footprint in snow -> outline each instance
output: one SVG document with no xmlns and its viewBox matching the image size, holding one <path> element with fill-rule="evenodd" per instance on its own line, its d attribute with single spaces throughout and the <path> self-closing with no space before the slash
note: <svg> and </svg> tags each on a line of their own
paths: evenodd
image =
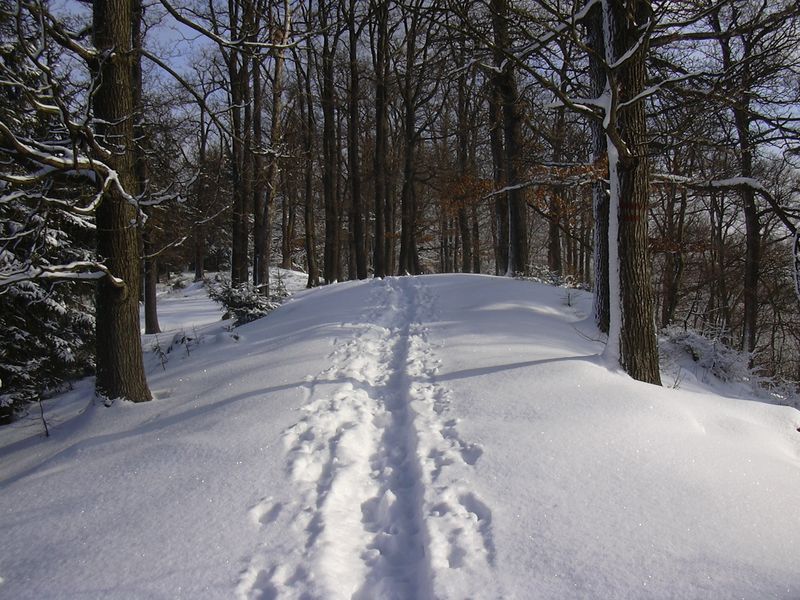
<svg viewBox="0 0 800 600">
<path fill-rule="evenodd" d="M 283 508 L 283 503 L 279 502 L 273 502 L 271 497 L 262 500 L 252 507 L 249 512 L 251 519 L 255 524 L 262 525 L 267 525 L 277 520 Z"/>
</svg>

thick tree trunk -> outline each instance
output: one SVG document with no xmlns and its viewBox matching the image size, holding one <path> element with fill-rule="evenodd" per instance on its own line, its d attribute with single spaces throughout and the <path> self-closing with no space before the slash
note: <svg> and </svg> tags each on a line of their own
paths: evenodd
<svg viewBox="0 0 800 600">
<path fill-rule="evenodd" d="M 150 400 L 151 396 L 144 373 L 139 325 L 138 303 L 140 278 L 136 222 L 137 212 L 117 187 L 113 186 L 105 193 L 96 215 L 98 255 L 114 276 L 124 281 L 118 286 L 107 276 L 97 284 L 96 329 L 97 394 L 109 399 L 122 398 L 136 402 Z M 106 53 L 114 59 L 100 61 L 92 96 L 93 114 L 98 124 L 97 133 L 107 146 L 114 148 L 111 162 L 119 177 L 120 184 L 129 190 L 136 190 L 133 150 L 133 87 L 131 62 L 135 57 L 132 46 L 132 0 L 94 0 L 93 35 L 95 47 L 102 53 Z"/>
<path fill-rule="evenodd" d="M 609 126 L 617 129 L 611 133 L 616 165 L 611 165 L 611 178 L 617 177 L 617 186 L 612 180 L 612 195 L 616 194 L 618 203 L 617 226 L 619 294 L 619 361 L 624 370 L 635 379 L 660 385 L 660 376 L 654 314 L 654 306 L 648 245 L 649 162 L 644 101 L 637 101 L 618 111 L 618 122 Z M 645 0 L 636 0 L 632 6 L 619 0 L 608 4 L 606 17 L 612 43 L 606 47 L 613 51 L 613 56 L 605 56 L 612 63 L 625 54 L 631 54 L 615 73 L 617 81 L 618 105 L 628 102 L 643 92 L 646 81 L 645 59 L 649 45 L 638 24 L 648 22 L 652 16 L 650 3 Z M 615 335 L 615 327 L 610 327 L 610 336 Z"/>
</svg>

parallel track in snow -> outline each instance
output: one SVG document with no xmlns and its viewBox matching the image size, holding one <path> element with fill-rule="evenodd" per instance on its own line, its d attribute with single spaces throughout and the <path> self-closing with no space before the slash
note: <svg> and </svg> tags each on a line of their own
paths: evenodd
<svg viewBox="0 0 800 600">
<path fill-rule="evenodd" d="M 271 496 L 252 508 L 251 517 L 267 536 L 274 521 L 288 522 L 297 536 L 280 544 L 281 556 L 275 556 L 275 543 L 255 553 L 236 590 L 241 598 L 291 598 L 424 599 L 470 595 L 473 575 L 484 581 L 494 561 L 490 510 L 464 482 L 446 474 L 457 466 L 472 468 L 483 450 L 460 439 L 456 420 L 446 418 L 450 391 L 434 382 L 438 363 L 427 339 L 424 321 L 433 317 L 435 301 L 419 278 L 389 278 L 372 282 L 363 323 L 341 325 L 353 334 L 334 341 L 330 368 L 307 381 L 305 416 L 284 432 L 287 476 L 293 484 L 280 501 Z M 440 573 L 458 569 L 457 587 Z"/>
</svg>

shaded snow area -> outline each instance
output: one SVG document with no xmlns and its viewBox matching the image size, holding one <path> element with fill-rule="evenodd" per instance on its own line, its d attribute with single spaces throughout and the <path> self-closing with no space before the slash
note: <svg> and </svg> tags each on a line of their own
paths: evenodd
<svg viewBox="0 0 800 600">
<path fill-rule="evenodd" d="M 142 406 L 119 402 L 108 408 L 91 402 L 91 381 L 48 403 L 52 436 L 44 440 L 34 422 L 1 431 L 0 598 L 356 598 L 360 599 L 705 598 L 800 598 L 800 511 L 800 413 L 792 408 L 715 394 L 711 391 L 661 388 L 638 383 L 602 364 L 597 333 L 585 317 L 592 301 L 588 294 L 489 276 L 449 275 L 344 283 L 300 293 L 265 318 L 231 331 L 218 321 L 198 326 L 192 347 L 178 348 L 164 362 L 148 350 L 149 381 L 157 399 Z"/>
<path fill-rule="evenodd" d="M 202 281 L 194 282 L 192 273 L 184 273 L 171 278 L 171 284 L 159 284 L 157 288 L 157 310 L 160 329 L 164 332 L 184 332 L 190 336 L 197 327 L 218 321 L 222 318 L 224 310 L 221 306 L 210 299 L 206 291 L 206 283 Z M 306 288 L 307 277 L 305 273 L 272 267 L 270 271 L 270 283 L 272 291 L 283 287 L 290 295 Z M 144 333 L 144 307 L 140 305 L 141 332 Z M 207 279 L 213 281 L 220 276 L 216 273 L 207 273 Z M 149 342 L 155 341 L 148 335 L 144 341 Z"/>
</svg>

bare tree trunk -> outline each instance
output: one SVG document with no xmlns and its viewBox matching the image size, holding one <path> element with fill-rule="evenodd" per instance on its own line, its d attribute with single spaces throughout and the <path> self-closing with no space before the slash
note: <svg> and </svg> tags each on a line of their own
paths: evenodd
<svg viewBox="0 0 800 600">
<path fill-rule="evenodd" d="M 460 178 L 464 181 L 469 174 L 469 161 L 468 154 L 469 134 L 468 101 L 464 41 L 461 40 L 459 49 L 458 62 L 460 71 L 457 83 L 457 130 L 456 134 L 457 146 L 457 163 Z M 458 212 L 458 222 L 462 246 L 462 258 L 461 271 L 467 273 L 473 269 L 471 230 L 467 211 L 466 198 L 460 198 Z"/>
<path fill-rule="evenodd" d="M 412 107 L 406 107 L 406 116 L 405 121 L 406 133 L 403 172 L 403 183 L 401 201 L 401 236 L 399 274 L 418 274 L 415 266 L 416 260 L 416 212 L 414 182 L 415 175 L 414 162 L 415 158 L 414 151 L 415 144 L 414 125 L 414 112 Z"/>
<path fill-rule="evenodd" d="M 750 128 L 753 80 L 752 71 L 753 54 L 752 37 L 745 35 L 736 36 L 741 45 L 741 57 L 739 61 L 734 61 L 730 37 L 722 34 L 724 29 L 719 20 L 719 7 L 710 15 L 712 25 L 718 34 L 723 64 L 726 73 L 735 74 L 736 80 L 731 104 L 738 141 L 740 175 L 744 178 L 751 178 L 753 174 L 753 151 Z M 761 244 L 760 221 L 754 190 L 749 186 L 744 186 L 741 191 L 745 224 L 745 262 L 743 288 L 743 317 L 740 347 L 744 352 L 753 352 L 756 347 L 758 324 L 758 292 L 761 263 Z"/>
<path fill-rule="evenodd" d="M 281 115 L 283 108 L 283 77 L 285 57 L 285 49 L 291 34 L 291 8 L 289 0 L 284 0 L 283 25 L 276 39 L 277 45 L 271 50 L 274 66 L 272 83 L 270 133 L 270 153 L 267 161 L 266 172 L 262 174 L 263 156 L 262 139 L 256 139 L 259 151 L 257 175 L 259 183 L 257 191 L 259 202 L 263 203 L 261 213 L 255 217 L 261 221 L 257 243 L 259 256 L 257 284 L 264 295 L 269 295 L 269 267 L 271 260 L 273 206 L 278 185 L 279 165 L 279 152 L 282 140 Z M 254 94 L 258 82 L 258 100 L 254 105 L 259 112 L 261 107 L 260 60 L 253 59 Z M 260 135 L 260 114 L 257 120 Z M 259 71 L 257 76 L 255 70 Z"/>
<path fill-rule="evenodd" d="M 353 250 L 355 254 L 356 271 L 358 279 L 365 279 L 367 275 L 367 263 L 364 227 L 364 212 L 362 199 L 359 148 L 359 93 L 358 44 L 360 28 L 356 23 L 356 0 L 350 0 L 347 19 L 349 36 L 350 82 L 348 120 L 348 160 L 350 167 L 350 179 L 351 193 Z"/>
<path fill-rule="evenodd" d="M 745 186 L 742 191 L 743 210 L 745 219 L 745 237 L 746 243 L 743 297 L 744 301 L 742 334 L 740 347 L 743 351 L 751 353 L 756 349 L 756 343 L 758 328 L 758 312 L 759 308 L 758 293 L 761 262 L 761 226 L 754 191 L 750 186 Z M 734 108 L 734 114 L 739 143 L 741 176 L 747 178 L 752 177 L 753 173 L 752 163 L 753 157 L 750 139 L 748 109 L 742 109 Z"/>
<path fill-rule="evenodd" d="M 204 262 L 206 249 L 205 228 L 201 225 L 194 225 L 193 238 L 194 242 L 193 246 L 194 256 L 194 281 L 198 282 L 203 280 L 205 274 L 204 269 Z"/>
<path fill-rule="evenodd" d="M 508 0 L 490 0 L 495 46 L 495 64 L 502 69 L 492 80 L 496 86 L 502 105 L 503 135 L 508 192 L 509 254 L 507 275 L 514 275 L 527 272 L 528 248 L 527 209 L 520 189 L 514 187 L 520 182 L 519 175 L 522 144 L 521 122 L 522 118 L 520 103 L 512 61 L 506 60 L 505 51 L 511 50 L 511 44 L 508 27 Z"/>
<path fill-rule="evenodd" d="M 305 156 L 304 179 L 304 212 L 305 246 L 308 275 L 307 287 L 315 287 L 319 285 L 319 271 L 316 252 L 314 201 L 313 186 L 314 147 L 313 146 L 314 134 L 313 99 L 310 80 L 311 58 L 310 44 L 307 49 L 308 70 L 305 74 L 304 87 L 304 93 L 299 94 L 299 102 L 301 117 L 304 123 L 303 134 L 303 147 Z M 297 77 L 301 77 L 299 68 Z"/>
<path fill-rule="evenodd" d="M 678 304 L 678 298 L 684 267 L 683 253 L 681 249 L 683 234 L 683 225 L 684 217 L 687 206 L 687 191 L 681 190 L 680 201 L 677 216 L 675 212 L 675 199 L 676 191 L 674 187 L 667 202 L 664 219 L 665 223 L 665 234 L 668 244 L 664 260 L 664 272 L 662 278 L 662 294 L 661 327 L 666 328 L 671 324 Z"/>
<path fill-rule="evenodd" d="M 565 202 L 565 189 L 561 186 L 554 186 L 550 198 L 548 225 L 548 264 L 549 270 L 560 275 L 563 274 L 563 268 L 561 250 L 561 228 L 562 214 Z M 551 158 L 554 164 L 558 164 L 564 160 L 564 147 L 566 131 L 565 124 L 565 107 L 557 107 L 552 138 L 552 153 Z M 563 41 L 559 40 L 559 46 L 563 58 L 559 72 L 559 88 L 562 93 L 566 93 L 569 76 L 568 70 L 569 62 L 569 50 Z"/>
<path fill-rule="evenodd" d="M 232 233 L 231 279 L 233 284 L 246 282 L 248 278 L 248 244 L 249 230 L 248 217 L 252 200 L 252 177 L 253 167 L 252 144 L 252 113 L 249 62 L 243 52 L 236 48 L 226 48 L 222 51 L 225 56 L 230 80 L 232 135 L 232 157 L 234 175 Z M 229 26 L 232 39 L 245 38 L 251 34 L 253 15 L 252 0 L 242 4 L 229 1 Z M 239 11 L 243 11 L 240 21 Z"/>
<path fill-rule="evenodd" d="M 281 266 L 285 269 L 291 269 L 293 263 L 292 259 L 293 255 L 293 241 L 296 233 L 296 219 L 295 202 L 292 197 L 288 193 L 283 196 L 282 203 L 282 259 Z"/>
<path fill-rule="evenodd" d="M 253 243 L 253 284 L 265 295 L 269 295 L 269 240 L 270 236 L 269 227 L 269 210 L 264 169 L 264 142 L 262 124 L 262 102 L 263 98 L 261 66 L 260 56 L 256 55 L 252 60 L 253 110 L 253 130 L 255 155 L 253 159 L 254 170 L 253 185 L 253 208 L 254 220 Z"/>
<path fill-rule="evenodd" d="M 607 188 L 603 181 L 595 181 L 592 185 L 592 206 L 594 225 L 594 303 L 593 310 L 595 322 L 601 332 L 608 333 L 610 317 L 609 297 L 609 198 Z M 600 5 L 596 5 L 589 13 L 587 20 L 588 47 L 592 50 L 588 55 L 592 97 L 600 97 L 606 86 L 606 75 L 601 59 L 605 52 L 605 38 L 603 30 L 603 13 Z M 591 135 L 591 162 L 596 165 L 602 161 L 607 161 L 607 139 L 601 123 L 592 118 L 589 123 Z"/>
<path fill-rule="evenodd" d="M 472 235 L 473 248 L 472 252 L 473 266 L 473 273 L 481 273 L 481 252 L 480 237 L 478 215 L 477 204 L 473 202 L 471 209 Z"/>
<path fill-rule="evenodd" d="M 153 249 L 152 245 L 148 238 L 147 232 L 142 231 L 142 247 L 145 254 L 143 262 L 144 270 L 143 285 L 144 283 L 145 334 L 161 333 L 157 313 L 157 296 L 158 268 L 157 259 L 151 256 Z"/>
<path fill-rule="evenodd" d="M 150 400 L 151 396 L 144 373 L 140 333 L 138 304 L 140 279 L 136 222 L 136 210 L 115 186 L 105 192 L 96 214 L 98 256 L 123 284 L 117 285 L 107 276 L 97 283 L 96 308 L 96 389 L 98 394 L 110 399 L 121 398 L 137 402 Z M 93 16 L 93 42 L 100 53 L 116 56 L 116 60 L 99 61 L 92 96 L 92 106 L 99 138 L 109 147 L 115 148 L 111 161 L 123 188 L 136 191 L 136 177 L 134 172 L 133 141 L 134 83 L 131 61 L 137 57 L 132 50 L 132 29 L 131 16 L 134 10 L 131 0 L 95 0 Z"/>
<path fill-rule="evenodd" d="M 616 128 L 615 152 L 619 155 L 616 167 L 611 169 L 611 178 L 618 177 L 618 189 L 611 191 L 618 194 L 618 240 L 620 325 L 619 338 L 619 361 L 624 370 L 636 380 L 661 385 L 653 306 L 654 307 L 648 244 L 649 161 L 644 101 L 636 101 L 618 111 L 618 123 L 610 125 Z M 645 59 L 648 49 L 648 41 L 638 24 L 648 22 L 652 16 L 650 4 L 645 0 L 636 0 L 632 6 L 619 0 L 609 4 L 607 16 L 613 54 L 606 59 L 616 61 L 617 57 L 628 56 L 615 75 L 618 85 L 619 103 L 623 104 L 638 96 L 645 89 L 646 75 Z M 614 334 L 612 326 L 610 336 Z"/>
<path fill-rule="evenodd" d="M 205 117 L 205 108 L 201 103 L 200 108 L 200 120 L 199 137 L 198 160 L 200 167 L 200 171 L 197 179 L 194 184 L 198 200 L 208 192 L 207 155 L 207 133 Z M 205 224 L 201 222 L 194 225 L 192 233 L 193 237 L 194 270 L 195 272 L 194 281 L 199 283 L 204 277 L 204 263 L 206 251 L 206 231 Z"/>
<path fill-rule="evenodd" d="M 323 112 L 323 195 L 325 210 L 325 231 L 324 276 L 327 284 L 338 280 L 340 273 L 340 218 L 336 195 L 336 173 L 337 151 L 335 114 L 334 65 L 334 57 L 337 38 L 332 41 L 328 27 L 329 22 L 328 3 L 324 0 L 319 1 L 320 24 L 323 31 L 322 72 L 322 87 L 321 100 Z"/>
<path fill-rule="evenodd" d="M 492 81 L 488 102 L 490 143 L 493 165 L 494 185 L 496 189 L 503 189 L 507 184 L 506 164 L 502 133 L 502 103 L 499 92 L 499 86 Z M 495 196 L 494 207 L 494 219 L 496 239 L 495 248 L 495 275 L 505 274 L 508 270 L 508 197 L 506 193 L 502 193 Z"/>
<path fill-rule="evenodd" d="M 396 274 L 397 257 L 396 228 L 396 216 L 397 206 L 396 195 L 387 193 L 387 201 L 385 213 L 385 229 L 386 233 L 385 242 L 386 268 L 386 274 L 390 276 Z M 392 186 L 396 183 L 392 180 Z M 387 186 L 387 190 L 392 188 Z"/>
<path fill-rule="evenodd" d="M 401 201 L 401 237 L 399 270 L 400 274 L 419 274 L 419 262 L 416 245 L 417 211 L 415 185 L 415 154 L 417 141 L 416 120 L 416 83 L 414 79 L 415 69 L 417 28 L 419 15 L 415 11 L 410 18 L 410 25 L 406 33 L 405 73 L 402 90 L 403 102 L 404 159 L 403 164 L 403 181 Z"/>
<path fill-rule="evenodd" d="M 562 274 L 563 269 L 561 251 L 561 230 L 560 215 L 559 198 L 557 194 L 551 193 L 548 219 L 548 269 L 553 273 Z"/>
<path fill-rule="evenodd" d="M 132 71 L 134 115 L 133 136 L 134 169 L 137 182 L 136 193 L 147 194 L 149 182 L 148 165 L 145 147 L 144 108 L 142 88 L 141 50 L 142 46 L 141 26 L 144 15 L 144 10 L 141 0 L 133 0 L 131 20 L 132 26 L 132 46 L 136 54 L 131 63 Z M 144 276 L 143 280 L 144 292 L 145 334 L 160 333 L 157 311 L 157 294 L 158 268 L 151 237 L 152 224 L 145 221 L 140 229 Z M 151 216 L 151 211 L 147 211 L 146 216 Z"/>
<path fill-rule="evenodd" d="M 388 2 L 381 0 L 373 0 L 372 7 L 375 17 L 375 32 L 373 60 L 375 75 L 375 140 L 374 173 L 374 234 L 373 267 L 375 277 L 384 277 L 387 273 L 387 260 L 385 210 L 387 202 L 387 155 L 388 104 L 386 86 L 388 66 Z"/>
</svg>

